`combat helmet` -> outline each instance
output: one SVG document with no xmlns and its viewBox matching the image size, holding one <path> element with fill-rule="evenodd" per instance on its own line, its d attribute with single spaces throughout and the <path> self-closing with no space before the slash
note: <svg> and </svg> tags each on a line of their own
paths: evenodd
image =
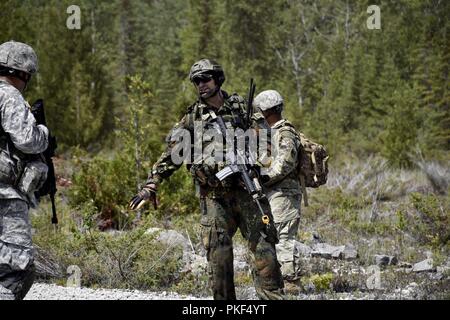
<svg viewBox="0 0 450 320">
<path fill-rule="evenodd" d="M 280 93 L 275 90 L 265 90 L 257 95 L 254 100 L 254 107 L 259 109 L 262 111 L 264 111 L 277 107 L 280 114 L 283 109 L 284 101 Z"/>
<path fill-rule="evenodd" d="M 215 61 L 210 59 L 201 59 L 193 64 L 190 70 L 189 78 L 192 83 L 196 77 L 207 75 L 212 76 L 216 82 L 219 87 L 222 85 L 225 80 L 225 75 L 222 66 Z"/>
<path fill-rule="evenodd" d="M 1 75 L 6 75 L 13 76 L 17 77 L 26 82 L 28 82 L 32 74 L 36 73 L 38 70 L 38 61 L 37 56 L 33 49 L 28 45 L 24 43 L 12 41 L 8 41 L 0 45 L 0 69 Z"/>
</svg>

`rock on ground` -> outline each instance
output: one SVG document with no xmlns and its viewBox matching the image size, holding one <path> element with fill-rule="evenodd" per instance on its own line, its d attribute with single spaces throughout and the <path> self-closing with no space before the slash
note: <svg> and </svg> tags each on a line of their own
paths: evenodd
<svg viewBox="0 0 450 320">
<path fill-rule="evenodd" d="M 413 265 L 413 272 L 432 272 L 437 270 L 435 269 L 437 268 L 433 267 L 433 260 L 429 258 L 429 259 L 424 260 Z"/>
<path fill-rule="evenodd" d="M 144 233 L 147 234 L 156 234 L 156 241 L 157 241 L 166 245 L 175 247 L 179 246 L 180 247 L 184 249 L 182 250 L 191 250 L 190 243 L 182 234 L 174 230 L 166 230 L 159 228 L 150 228 Z"/>
</svg>

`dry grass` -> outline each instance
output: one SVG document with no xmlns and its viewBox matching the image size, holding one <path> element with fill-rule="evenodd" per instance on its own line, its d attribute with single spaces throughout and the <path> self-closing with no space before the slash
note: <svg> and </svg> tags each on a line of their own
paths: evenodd
<svg viewBox="0 0 450 320">
<path fill-rule="evenodd" d="M 439 254 L 448 255 L 449 251 L 447 232 L 449 220 L 450 201 L 449 197 L 441 194 L 449 180 L 448 169 L 436 162 L 423 162 L 415 169 L 394 169 L 389 167 L 386 160 L 376 157 L 370 157 L 365 161 L 347 161 L 342 168 L 330 171 L 327 185 L 318 189 L 309 189 L 310 207 L 302 207 L 301 235 L 318 232 L 324 241 L 334 245 L 353 244 L 358 248 L 361 262 L 367 265 L 373 264 L 373 254 L 397 255 L 402 260 L 416 262 L 426 258 L 427 251 L 440 252 Z M 438 185 L 441 192 L 435 192 Z"/>
</svg>

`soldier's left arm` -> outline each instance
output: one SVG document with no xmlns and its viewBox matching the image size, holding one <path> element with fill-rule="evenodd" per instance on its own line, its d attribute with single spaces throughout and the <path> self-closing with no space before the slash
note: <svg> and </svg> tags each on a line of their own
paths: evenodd
<svg viewBox="0 0 450 320">
<path fill-rule="evenodd" d="M 287 131 L 285 132 L 280 132 L 280 137 L 276 147 L 272 149 L 273 153 L 274 159 L 270 166 L 265 174 L 267 176 L 264 180 L 268 181 L 264 184 L 268 186 L 272 185 L 282 180 L 296 169 L 298 162 L 298 155 L 299 147 L 297 142 L 297 138 L 291 132 Z"/>
</svg>

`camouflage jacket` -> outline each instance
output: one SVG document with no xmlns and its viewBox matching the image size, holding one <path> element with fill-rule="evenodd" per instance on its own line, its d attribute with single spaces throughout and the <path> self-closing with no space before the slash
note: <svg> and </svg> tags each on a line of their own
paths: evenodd
<svg viewBox="0 0 450 320">
<path fill-rule="evenodd" d="M 36 121 L 29 108 L 29 104 L 25 101 L 21 93 L 15 87 L 4 81 L 0 81 L 0 107 L 1 137 L 3 142 L 0 147 L 0 168 L 6 166 L 13 166 L 17 163 L 11 156 L 15 149 L 26 155 L 43 153 L 48 145 L 48 129 L 42 125 L 36 125 Z M 12 185 L 1 181 L 0 178 L 0 198 L 7 199 L 19 198 L 25 201 L 30 200 Z M 5 141 L 6 135 L 12 144 L 11 148 Z"/>
<path fill-rule="evenodd" d="M 217 161 L 210 156 L 206 156 L 198 158 L 198 153 L 194 150 L 201 140 L 201 150 L 217 147 L 216 150 L 221 150 L 225 155 L 226 149 L 225 141 L 218 142 L 214 137 L 214 131 L 218 135 L 218 130 L 214 126 L 214 115 L 221 115 L 225 122 L 231 125 L 234 129 L 239 128 L 245 131 L 247 127 L 246 119 L 245 100 L 236 94 L 229 95 L 223 91 L 224 99 L 224 104 L 221 108 L 217 109 L 208 105 L 202 101 L 198 100 L 188 108 L 186 113 L 179 122 L 175 124 L 168 136 L 166 138 L 167 147 L 155 164 L 153 166 L 152 171 L 149 176 L 148 182 L 152 182 L 158 184 L 163 180 L 171 176 L 183 163 L 173 161 L 172 155 L 177 147 L 177 136 L 184 131 L 190 133 L 191 141 L 191 157 L 185 160 L 190 160 L 187 166 L 196 181 L 202 186 L 211 187 L 211 184 L 216 183 L 214 175 L 225 166 L 225 162 Z M 232 177 L 226 179 L 219 185 L 213 188 L 230 187 L 236 183 Z M 221 147 L 214 144 L 221 143 Z"/>
<path fill-rule="evenodd" d="M 272 151 L 272 158 L 269 167 L 263 171 L 268 180 L 265 184 L 266 188 L 270 191 L 277 189 L 288 189 L 296 193 L 300 193 L 300 184 L 297 176 L 298 156 L 300 145 L 300 140 L 298 135 L 289 121 L 284 119 L 279 121 L 272 126 L 273 144 L 271 147 Z"/>
</svg>

